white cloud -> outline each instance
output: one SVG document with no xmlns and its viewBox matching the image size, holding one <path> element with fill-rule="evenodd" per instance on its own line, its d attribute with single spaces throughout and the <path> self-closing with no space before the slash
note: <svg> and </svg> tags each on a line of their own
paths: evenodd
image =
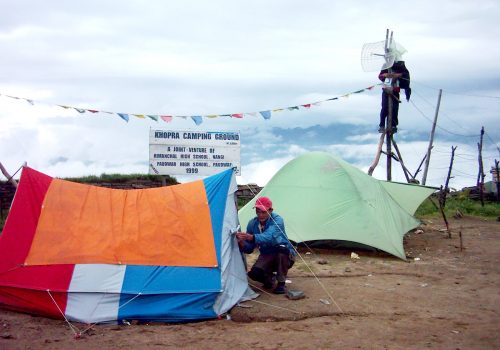
<svg viewBox="0 0 500 350">
<path fill-rule="evenodd" d="M 356 142 L 371 141 L 375 143 L 377 143 L 378 142 L 380 138 L 380 134 L 374 133 L 369 133 L 367 134 L 358 135 L 350 136 L 346 137 L 346 140 Z"/>
<path fill-rule="evenodd" d="M 295 157 L 290 156 L 286 156 L 286 157 L 271 159 L 250 164 L 246 165 L 242 172 L 241 176 L 237 179 L 238 183 L 244 184 L 249 183 L 255 183 L 261 186 L 263 186 L 276 174 L 278 170 Z"/>
<path fill-rule="evenodd" d="M 196 0 L 139 3 L 123 0 L 118 8 L 114 3 L 100 1 L 43 3 L 28 1 L 4 3 L 0 17 L 0 34 L 2 77 L 0 93 L 33 99 L 36 105 L 0 96 L 0 161 L 12 170 L 24 162 L 53 176 L 70 176 L 116 172 L 147 172 L 149 127 L 181 129 L 240 130 L 242 137 L 243 177 L 263 185 L 285 162 L 306 151 L 323 150 L 340 155 L 366 171 L 373 159 L 378 136 L 376 132 L 380 107 L 380 88 L 297 111 L 274 113 L 271 120 L 247 116 L 241 120 L 224 118 L 208 119 L 198 128 L 189 120 L 176 119 L 170 124 L 133 119 L 127 124 L 115 115 L 80 113 L 55 106 L 62 105 L 125 113 L 176 115 L 198 115 L 255 112 L 310 103 L 342 95 L 377 83 L 377 72 L 363 72 L 359 61 L 362 44 L 382 40 L 385 35 L 388 7 L 395 38 L 409 51 L 404 57 L 412 77 L 412 103 L 403 102 L 400 106 L 400 122 L 397 141 L 409 168 L 416 169 L 425 152 L 435 110 L 438 88 L 444 89 L 436 134 L 436 153 L 432 155 L 429 179 L 440 185 L 446 175 L 451 145 L 458 145 L 457 174 L 452 183 L 457 186 L 473 183 L 478 163 L 470 157 L 476 153 L 478 138 L 463 135 L 478 135 L 483 124 L 487 131 L 484 155 L 486 168 L 498 154 L 494 144 L 499 140 L 498 123 L 500 48 L 494 45 L 500 32 L 498 2 L 491 0 L 479 3 L 458 1 L 402 3 L 353 1 L 346 3 L 326 1 L 255 1 L 247 3 L 219 0 L 210 3 Z M 327 138 L 317 126 L 348 126 L 351 132 L 345 135 L 330 127 L 331 143 L 318 142 Z M 374 175 L 385 179 L 383 159 Z M 308 129 L 298 140 L 293 129 Z M 394 178 L 403 179 L 398 167 L 394 165 Z"/>
</svg>

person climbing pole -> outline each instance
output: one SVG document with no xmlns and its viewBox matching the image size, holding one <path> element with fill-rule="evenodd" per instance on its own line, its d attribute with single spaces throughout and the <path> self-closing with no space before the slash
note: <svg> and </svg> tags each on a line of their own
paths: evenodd
<svg viewBox="0 0 500 350">
<path fill-rule="evenodd" d="M 390 73 L 388 68 L 381 70 L 379 74 L 379 78 L 383 83 L 381 109 L 380 114 L 379 133 L 382 133 L 386 131 L 386 120 L 388 119 L 389 107 L 389 103 L 392 103 L 392 133 L 396 133 L 398 124 L 398 115 L 400 99 L 400 90 L 404 88 L 406 100 L 409 101 L 411 93 L 410 82 L 410 74 L 403 61 L 396 61 L 390 69 Z"/>
</svg>

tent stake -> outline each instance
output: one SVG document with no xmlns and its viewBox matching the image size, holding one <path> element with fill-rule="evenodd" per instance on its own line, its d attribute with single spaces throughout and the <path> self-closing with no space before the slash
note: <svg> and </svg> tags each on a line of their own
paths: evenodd
<svg viewBox="0 0 500 350">
<path fill-rule="evenodd" d="M 460 250 L 462 253 L 463 249 L 463 244 L 462 231 L 462 227 L 459 232 L 460 244 Z"/>
</svg>

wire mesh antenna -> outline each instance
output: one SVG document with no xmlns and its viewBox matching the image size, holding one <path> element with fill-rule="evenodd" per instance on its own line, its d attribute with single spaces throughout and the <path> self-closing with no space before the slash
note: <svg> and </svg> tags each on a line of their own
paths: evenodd
<svg viewBox="0 0 500 350">
<path fill-rule="evenodd" d="M 406 49 L 404 47 L 393 40 L 393 35 L 392 31 L 389 38 L 389 30 L 386 31 L 386 40 L 372 43 L 367 43 L 363 45 L 361 55 L 361 64 L 364 71 L 369 72 L 378 71 L 392 67 L 395 61 L 399 61 L 404 53 L 406 53 Z"/>
<path fill-rule="evenodd" d="M 385 51 L 385 41 L 381 41 L 379 42 L 371 43 L 367 43 L 363 45 L 361 55 L 361 63 L 362 67 L 365 72 L 371 72 L 389 68 L 393 65 L 395 59 L 395 55 L 388 50 L 387 54 Z"/>
</svg>

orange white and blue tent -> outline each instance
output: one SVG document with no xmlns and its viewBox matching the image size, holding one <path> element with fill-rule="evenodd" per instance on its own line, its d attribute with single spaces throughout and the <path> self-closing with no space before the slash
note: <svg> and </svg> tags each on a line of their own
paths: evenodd
<svg viewBox="0 0 500 350">
<path fill-rule="evenodd" d="M 0 241 L 0 304 L 14 310 L 86 323 L 103 322 L 118 322 L 131 319 L 147 321 L 178 322 L 213 318 L 226 312 L 240 301 L 256 297 L 248 286 L 244 264 L 233 233 L 238 229 L 238 219 L 234 196 L 237 187 L 233 170 L 227 170 L 205 179 L 179 185 L 149 189 L 121 190 L 84 185 L 51 177 L 25 166 Z"/>
</svg>

